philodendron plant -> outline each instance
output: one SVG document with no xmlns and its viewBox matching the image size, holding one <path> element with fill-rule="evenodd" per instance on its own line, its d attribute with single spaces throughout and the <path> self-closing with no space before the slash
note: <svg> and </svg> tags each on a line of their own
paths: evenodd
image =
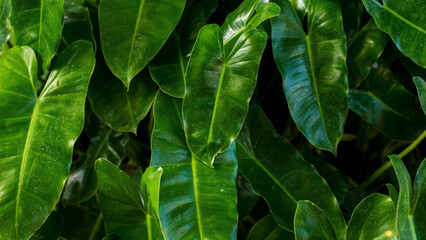
<svg viewBox="0 0 426 240">
<path fill-rule="evenodd" d="M 426 3 L 422 0 L 93 0 L 0 0 L 0 240 L 54 239 L 165 240 L 292 240 L 398 240 L 426 240 L 426 165 L 424 140 L 426 132 Z"/>
</svg>

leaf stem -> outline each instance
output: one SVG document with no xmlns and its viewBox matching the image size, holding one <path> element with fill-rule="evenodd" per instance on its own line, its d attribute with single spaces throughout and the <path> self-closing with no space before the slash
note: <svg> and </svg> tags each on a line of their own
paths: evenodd
<svg viewBox="0 0 426 240">
<path fill-rule="evenodd" d="M 90 235 L 90 236 L 89 240 L 93 240 L 95 239 L 97 234 L 99 231 L 103 218 L 102 214 L 99 214 L 97 218 L 94 226 Z"/>
<path fill-rule="evenodd" d="M 369 178 L 359 185 L 360 190 L 365 188 L 371 184 L 380 176 L 387 170 L 392 166 L 391 162 L 389 161 L 384 164 L 372 174 Z M 404 157 L 420 144 L 422 141 L 426 136 L 426 131 L 425 131 L 415 140 L 406 148 L 401 152 L 398 155 L 398 157 L 402 158 Z"/>
</svg>

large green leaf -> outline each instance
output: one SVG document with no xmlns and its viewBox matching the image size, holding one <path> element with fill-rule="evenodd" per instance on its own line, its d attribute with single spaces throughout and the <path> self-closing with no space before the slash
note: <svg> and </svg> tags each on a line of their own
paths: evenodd
<svg viewBox="0 0 426 240">
<path fill-rule="evenodd" d="M 335 197 L 325 181 L 318 173 L 314 167 L 305 161 L 300 153 L 286 140 L 276 133 L 272 125 L 259 107 L 255 107 L 249 111 L 247 119 L 241 132 L 237 140 L 237 152 L 239 168 L 242 173 L 250 182 L 254 190 L 266 200 L 275 218 L 280 225 L 289 231 L 293 231 L 293 220 L 298 200 L 309 200 L 320 206 L 328 216 L 336 231 L 338 239 L 344 239 L 346 228 L 346 224 Z"/>
<path fill-rule="evenodd" d="M 16 40 L 16 44 L 22 46 L 26 45 L 31 47 L 36 53 L 40 69 L 45 70 L 50 66 L 50 62 L 55 53 L 58 46 L 59 46 L 64 19 L 63 0 L 11 0 L 11 16 L 10 21 L 14 34 Z"/>
<path fill-rule="evenodd" d="M 180 19 L 186 0 L 101 0 L 99 6 L 99 23 L 101 46 L 106 62 L 112 71 L 124 84 L 128 89 L 132 79 L 141 71 L 158 52 L 174 29 Z"/>
<path fill-rule="evenodd" d="M 191 240 L 196 239 L 200 240 L 207 239 L 236 239 L 237 216 L 237 196 L 236 185 L 237 163 L 234 144 L 225 153 L 218 155 L 215 168 L 210 168 L 195 158 L 191 153 L 186 143 L 181 112 L 182 100 L 171 97 L 160 91 L 156 98 L 154 106 L 154 116 L 155 122 L 152 137 L 152 166 L 161 166 L 164 170 L 160 186 L 159 215 L 166 239 L 186 239 Z"/>
<path fill-rule="evenodd" d="M 328 150 L 336 154 L 338 143 L 342 136 L 348 109 L 348 86 L 346 62 L 346 40 L 344 32 L 340 7 L 338 0 L 311 0 L 307 7 L 307 34 L 303 28 L 302 23 L 290 3 L 286 0 L 274 0 L 281 8 L 281 15 L 272 19 L 272 45 L 275 61 L 283 77 L 283 86 L 291 115 L 297 126 L 310 142 L 318 148 Z"/>
<path fill-rule="evenodd" d="M 213 0 L 207 1 L 198 1 L 194 2 L 185 9 L 181 20 L 175 30 L 171 35 L 160 51 L 150 63 L 149 66 L 150 73 L 153 79 L 165 93 L 175 97 L 183 98 L 185 90 L 185 76 L 186 70 L 193 46 L 196 40 L 199 30 L 205 25 L 207 10 L 202 9 L 207 5 L 207 7 L 214 8 L 217 3 Z"/>
<path fill-rule="evenodd" d="M 383 51 L 388 41 L 387 35 L 377 28 L 377 27 L 371 19 L 360 31 L 356 33 L 351 41 L 348 46 L 348 53 L 347 60 L 348 72 L 349 86 L 354 88 L 358 87 L 361 83 L 367 76 L 374 62 L 379 58 Z"/>
<path fill-rule="evenodd" d="M 382 239 L 397 240 L 395 221 L 396 215 L 395 206 L 391 198 L 382 194 L 375 193 L 369 196 L 359 203 L 353 213 L 348 225 L 347 236 L 346 240 L 361 240 Z"/>
<path fill-rule="evenodd" d="M 98 180 L 99 190 L 99 196 L 102 213 L 104 218 L 105 228 L 107 234 L 116 234 L 122 239 L 142 240 L 149 239 L 155 240 L 160 239 L 164 239 L 160 224 L 158 217 L 153 211 L 149 211 L 149 204 L 142 202 L 141 194 L 136 186 L 127 174 L 118 169 L 114 164 L 105 159 L 98 159 L 95 163 L 95 167 Z"/>
<path fill-rule="evenodd" d="M 419 77 L 414 77 L 413 80 L 415 84 L 417 90 L 419 101 L 420 99 L 421 106 L 426 116 L 426 81 Z"/>
<path fill-rule="evenodd" d="M 426 34 L 426 18 L 424 12 L 426 12 L 426 5 L 423 0 L 407 0 L 403 1 L 397 0 L 362 0 L 368 12 L 374 19 L 379 28 L 390 36 L 400 51 L 422 67 L 426 67 L 426 46 L 425 42 Z"/>
<path fill-rule="evenodd" d="M 92 109 L 100 120 L 104 122 L 108 126 L 116 131 L 125 132 L 131 132 L 136 134 L 139 122 L 146 116 L 150 109 L 157 90 L 156 84 L 151 79 L 148 72 L 144 71 L 137 76 L 132 83 L 129 92 L 126 88 L 108 69 L 106 65 L 99 61 L 96 65 L 95 72 L 89 87 L 88 98 Z"/>
<path fill-rule="evenodd" d="M 389 157 L 391 161 L 399 183 L 399 195 L 397 207 L 396 226 L 399 239 L 409 239 L 418 240 L 426 238 L 426 232 L 424 225 L 426 222 L 424 217 L 426 213 L 426 171 L 426 160 L 423 161 L 418 170 L 416 177 L 414 186 L 413 197 L 412 196 L 411 178 L 401 159 L 396 155 L 390 155 Z"/>
<path fill-rule="evenodd" d="M 268 215 L 255 224 L 251 230 L 249 235 L 248 240 L 275 240 L 279 239 L 288 240 L 294 239 L 294 234 L 286 230 L 278 225 L 275 221 L 272 215 Z"/>
<path fill-rule="evenodd" d="M 7 41 L 9 34 L 9 28 L 8 17 L 9 19 L 11 9 L 10 8 L 10 0 L 0 0 L 0 54 L 1 52 L 1 46 Z"/>
<path fill-rule="evenodd" d="M 349 108 L 367 122 L 371 124 L 385 135 L 393 139 L 402 141 L 407 140 L 414 140 L 423 132 L 426 127 L 426 118 L 420 109 L 415 103 L 415 97 L 404 88 L 400 83 L 396 82 L 391 71 L 381 59 L 372 66 L 372 68 L 364 83 L 362 90 L 355 89 L 351 89 L 349 93 Z"/>
<path fill-rule="evenodd" d="M 87 40 L 93 42 L 96 50 L 96 43 L 93 34 L 92 25 L 89 18 L 89 11 L 85 4 L 85 0 L 64 0 L 64 25 L 62 33 L 62 40 L 67 44 L 75 41 L 81 39 Z"/>
<path fill-rule="evenodd" d="M 57 203 L 69 171 L 74 143 L 82 131 L 84 120 L 84 107 L 89 80 L 95 65 L 95 60 L 91 42 L 77 41 L 66 48 L 57 60 L 44 88 L 38 97 L 36 92 L 37 70 L 37 63 L 35 53 L 28 47 L 21 47 L 17 46 L 7 51 L 0 59 L 0 116 L 0 160 L 2 164 L 0 171 L 0 210 L 0 239 L 28 239 L 35 230 L 41 226 Z"/>
<path fill-rule="evenodd" d="M 241 128 L 248 110 L 248 104 L 256 85 L 257 73 L 261 57 L 266 44 L 266 33 L 255 29 L 244 33 L 240 36 L 229 54 L 225 56 L 222 32 L 219 26 L 211 24 L 206 26 L 201 29 L 193 49 L 186 76 L 186 89 L 183 104 L 183 120 L 186 137 L 190 150 L 199 160 L 212 167 L 216 155 L 226 150 L 237 136 Z"/>
<path fill-rule="evenodd" d="M 336 234 L 331 223 L 329 219 L 323 210 L 315 204 L 307 200 L 302 200 L 297 203 L 297 207 L 294 220 L 294 229 L 296 240 L 337 240 Z"/>
</svg>

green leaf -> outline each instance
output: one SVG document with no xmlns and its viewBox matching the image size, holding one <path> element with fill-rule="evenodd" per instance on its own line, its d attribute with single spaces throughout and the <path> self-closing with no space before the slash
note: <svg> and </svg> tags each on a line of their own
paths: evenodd
<svg viewBox="0 0 426 240">
<path fill-rule="evenodd" d="M 97 180 L 94 168 L 95 159 L 102 158 L 107 159 L 118 166 L 125 156 L 127 150 L 127 146 L 129 138 L 127 133 L 123 133 L 117 132 L 105 126 L 103 126 L 95 136 L 91 136 L 86 158 L 83 164 L 76 169 L 72 170 L 69 176 L 62 196 L 62 200 L 67 203 L 77 203 L 85 201 L 94 195 L 97 189 Z M 90 127 L 94 126 L 88 125 Z"/>
<path fill-rule="evenodd" d="M 36 53 L 40 69 L 45 70 L 50 66 L 50 62 L 55 53 L 60 42 L 62 29 L 64 21 L 64 15 L 63 4 L 64 0 L 25 0 L 15 1 L 11 1 L 11 14 L 10 23 L 13 30 L 16 41 L 16 45 L 24 46 L 26 45 L 31 47 Z"/>
<path fill-rule="evenodd" d="M 250 182 L 255 192 L 265 198 L 278 224 L 289 231 L 293 231 L 293 220 L 298 200 L 309 200 L 319 205 L 327 215 L 335 228 L 338 235 L 339 239 L 344 239 L 346 228 L 346 224 L 335 197 L 325 181 L 318 173 L 314 167 L 305 161 L 301 155 L 287 140 L 276 133 L 272 125 L 259 107 L 254 107 L 249 112 L 247 119 L 241 132 L 237 139 L 237 152 L 239 168 L 242 173 Z"/>
<path fill-rule="evenodd" d="M 340 206 L 344 201 L 345 197 L 348 191 L 351 186 L 349 182 L 348 178 L 343 172 L 337 171 L 330 174 L 329 175 L 326 179 L 326 181 L 336 198 Z"/>
<path fill-rule="evenodd" d="M 63 187 L 68 175 L 72 157 L 73 144 L 82 131 L 84 120 L 84 107 L 88 83 L 95 64 L 95 60 L 91 42 L 77 41 L 66 48 L 58 58 L 43 90 L 38 97 L 36 92 L 37 70 L 37 63 L 35 54 L 30 48 L 17 46 L 7 51 L 0 59 L 0 125 L 0 160 L 2 164 L 0 171 L 0 187 L 1 191 L 0 206 L 0 239 L 27 239 L 39 228 L 49 215 L 58 201 Z"/>
<path fill-rule="evenodd" d="M 395 222 L 396 215 L 395 206 L 391 198 L 385 195 L 377 193 L 374 193 L 361 201 L 355 209 L 349 222 L 346 240 L 360 240 L 383 239 L 390 239 L 395 240 L 397 239 Z"/>
<path fill-rule="evenodd" d="M 248 104 L 255 87 L 260 60 L 266 44 L 266 33 L 257 29 L 242 33 L 229 55 L 224 54 L 222 31 L 219 26 L 213 24 L 205 26 L 201 29 L 193 49 L 186 76 L 186 89 L 182 109 L 185 134 L 191 152 L 200 160 L 211 167 L 217 154 L 225 151 L 231 144 L 238 134 L 241 128 L 248 110 Z"/>
<path fill-rule="evenodd" d="M 163 169 L 160 167 L 148 167 L 145 171 L 141 179 L 140 183 L 140 187 L 144 204 L 148 209 L 149 207 L 150 214 L 157 214 L 158 216 L 159 204 L 159 195 L 161 178 L 163 173 Z M 151 211 L 155 212 L 151 213 Z"/>
<path fill-rule="evenodd" d="M 238 198 L 237 205 L 239 218 L 241 219 L 248 215 L 256 203 L 259 198 L 258 196 L 253 190 L 248 180 L 243 177 L 241 173 L 240 172 L 237 176 L 237 192 Z"/>
<path fill-rule="evenodd" d="M 381 59 L 373 65 L 369 75 L 364 82 L 365 90 L 351 89 L 349 93 L 349 108 L 367 122 L 371 124 L 387 137 L 400 141 L 414 140 L 423 132 L 426 126 L 426 119 L 420 109 L 415 103 L 415 97 L 410 93 L 400 84 L 395 80 L 391 71 Z"/>
<path fill-rule="evenodd" d="M 273 215 L 268 215 L 255 224 L 250 232 L 248 239 L 249 240 L 272 240 L 283 239 L 287 240 L 294 239 L 294 234 L 280 227 L 275 221 L 273 217 Z"/>
<path fill-rule="evenodd" d="M 411 210 L 417 238 L 418 240 L 426 238 L 426 229 L 423 227 L 426 226 L 426 217 L 425 219 L 426 213 L 426 159 L 424 159 L 418 168 L 416 176 L 414 180 L 413 192 L 413 196 L 411 200 Z"/>
<path fill-rule="evenodd" d="M 413 77 L 413 80 L 415 84 L 417 90 L 419 101 L 420 99 L 421 106 L 426 116 L 426 83 L 422 78 L 418 77 Z"/>
<path fill-rule="evenodd" d="M 308 32 L 306 33 L 295 11 L 287 0 L 274 0 L 281 8 L 281 15 L 272 19 L 272 45 L 275 61 L 283 77 L 283 86 L 291 115 L 299 129 L 313 145 L 321 149 L 329 150 L 336 155 L 338 143 L 343 134 L 343 129 L 348 110 L 348 86 L 346 62 L 346 40 L 344 32 L 340 7 L 338 0 L 320 0 L 310 1 L 307 7 L 307 24 Z"/>
<path fill-rule="evenodd" d="M 129 92 L 126 88 L 108 69 L 105 64 L 98 62 L 96 66 L 93 78 L 89 87 L 88 98 L 92 109 L 100 120 L 105 123 L 108 127 L 120 132 L 131 132 L 136 134 L 139 122 L 146 116 L 150 109 L 157 90 L 156 84 L 151 79 L 147 71 L 144 71 L 136 77 L 132 83 Z"/>
<path fill-rule="evenodd" d="M 426 22 L 424 16 L 424 12 L 426 12 L 426 5 L 423 0 L 407 0 L 403 1 L 395 0 L 362 0 L 368 12 L 374 19 L 379 28 L 390 36 L 400 51 L 410 58 L 416 63 L 425 68 L 426 66 L 426 47 L 424 39 L 426 38 Z"/>
<path fill-rule="evenodd" d="M 56 210 L 53 210 L 49 216 L 40 228 L 31 236 L 30 240 L 41 240 L 52 239 L 56 239 L 59 237 L 62 230 L 63 221 L 63 217 L 61 212 Z"/>
<path fill-rule="evenodd" d="M 344 29 L 346 34 L 347 41 L 350 42 L 352 38 L 358 31 L 361 25 L 364 9 L 363 3 L 361 1 L 357 0 L 340 0 L 341 7 L 342 11 L 342 16 L 344 25 Z M 349 52 L 348 55 L 349 57 Z"/>
<path fill-rule="evenodd" d="M 186 70 L 193 46 L 196 40 L 199 30 L 206 24 L 206 14 L 202 4 L 207 2 L 201 1 L 197 1 L 187 7 L 184 12 L 181 20 L 175 30 L 171 35 L 160 51 L 150 63 L 149 66 L 150 73 L 153 79 L 159 86 L 162 91 L 172 96 L 176 97 L 183 98 L 185 91 L 185 76 Z M 214 6 L 216 2 L 210 0 L 210 4 Z"/>
<path fill-rule="evenodd" d="M 11 9 L 10 8 L 10 0 L 0 0 L 0 47 L 8 40 L 9 34 L 9 28 L 8 17 L 9 19 Z M 1 54 L 1 50 L 0 48 L 0 52 Z"/>
<path fill-rule="evenodd" d="M 141 195 L 138 191 L 137 187 L 126 173 L 120 170 L 112 163 L 105 159 L 100 158 L 95 163 L 95 168 L 98 180 L 100 205 L 104 219 L 106 234 L 115 234 L 122 239 L 133 239 L 137 240 L 152 239 L 164 239 L 161 229 L 158 217 L 148 210 L 148 206 L 143 204 Z"/>
<path fill-rule="evenodd" d="M 180 18 L 184 8 L 186 0 L 101 0 L 99 6 L 99 23 L 101 46 L 106 62 L 111 70 L 124 84 L 128 89 L 131 81 L 149 62 L 156 55 L 176 26 Z"/>
<path fill-rule="evenodd" d="M 389 196 L 390 196 L 395 206 L 397 205 L 398 201 L 398 193 L 394 186 L 393 185 L 388 183 L 387 185 L 386 183 L 386 187 L 387 187 L 389 192 Z"/>
<path fill-rule="evenodd" d="M 347 59 L 348 73 L 349 86 L 354 88 L 358 87 L 361 83 L 367 76 L 370 71 L 372 66 L 378 59 L 382 53 L 388 41 L 388 38 L 386 34 L 379 30 L 371 19 L 359 32 L 357 32 L 351 41 L 348 46 L 348 55 Z"/>
<path fill-rule="evenodd" d="M 297 207 L 294 219 L 294 229 L 296 240 L 334 240 L 338 239 L 331 223 L 329 219 L 323 210 L 315 204 L 307 200 L 302 200 L 297 202 Z"/>
<path fill-rule="evenodd" d="M 63 40 L 67 45 L 77 40 L 82 39 L 91 41 L 94 45 L 96 51 L 96 42 L 93 35 L 92 25 L 90 21 L 89 12 L 88 8 L 85 5 L 85 0 L 64 0 L 64 11 L 65 17 L 63 30 L 62 35 Z"/>
<path fill-rule="evenodd" d="M 106 236 L 101 240 L 121 240 L 121 238 L 114 234 L 109 234 Z"/>
<path fill-rule="evenodd" d="M 171 97 L 160 91 L 156 98 L 154 106 L 154 115 L 155 123 L 152 135 L 152 166 L 161 166 L 164 170 L 160 185 L 159 214 L 166 239 L 174 239 L 178 240 L 185 239 L 191 240 L 196 239 L 236 239 L 237 216 L 237 195 L 236 186 L 237 162 L 235 154 L 235 145 L 231 146 L 225 153 L 218 155 L 214 168 L 210 168 L 196 159 L 191 153 L 186 143 L 181 112 L 182 100 Z"/>
</svg>

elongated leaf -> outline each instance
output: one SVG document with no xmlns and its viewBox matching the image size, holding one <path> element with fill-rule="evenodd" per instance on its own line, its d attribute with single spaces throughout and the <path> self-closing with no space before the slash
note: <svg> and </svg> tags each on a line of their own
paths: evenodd
<svg viewBox="0 0 426 240">
<path fill-rule="evenodd" d="M 11 12 L 10 5 L 10 0 L 0 0 L 0 47 L 8 40 L 9 32 L 9 26 L 8 21 L 7 21 L 10 15 L 10 10 Z M 1 53 L 1 48 L 0 51 Z"/>
<path fill-rule="evenodd" d="M 307 200 L 303 200 L 298 202 L 294 220 L 294 229 L 296 240 L 333 240 L 338 239 L 332 225 L 324 211 L 315 204 Z"/>
<path fill-rule="evenodd" d="M 155 214 L 158 214 L 159 202 L 159 195 L 161 178 L 163 173 L 163 169 L 160 167 L 148 167 L 145 172 L 144 172 L 140 182 L 140 187 L 144 204 L 148 209 L 149 207 L 149 211 L 154 211 Z"/>
<path fill-rule="evenodd" d="M 127 175 L 116 167 L 114 164 L 105 159 L 99 159 L 95 162 L 95 166 L 99 187 L 99 196 L 102 213 L 104 218 L 105 228 L 107 234 L 115 234 L 122 239 L 128 239 L 141 240 L 150 239 L 155 240 L 160 239 L 164 239 L 161 229 L 158 217 L 148 210 L 147 206 L 143 204 L 142 199 L 137 187 Z"/>
<path fill-rule="evenodd" d="M 275 221 L 272 215 L 268 215 L 260 220 L 260 221 L 256 223 L 250 232 L 248 239 L 249 240 L 273 240 L 282 239 L 289 240 L 294 239 L 294 234 L 286 230 L 278 225 Z"/>
<path fill-rule="evenodd" d="M 370 73 L 365 81 L 365 90 L 351 89 L 349 93 L 349 108 L 357 114 L 363 119 L 374 126 L 383 134 L 393 139 L 402 141 L 407 140 L 413 140 L 423 132 L 426 127 L 426 119 L 420 108 L 415 103 L 415 97 L 405 89 L 402 85 L 395 81 L 392 73 L 382 60 L 374 64 Z"/>
<path fill-rule="evenodd" d="M 368 12 L 374 19 L 379 28 L 390 36 L 400 51 L 424 68 L 426 67 L 426 46 L 425 42 L 426 34 L 426 21 L 424 13 L 426 10 L 426 5 L 423 0 L 407 0 L 403 1 L 395 0 L 387 0 L 383 1 L 375 0 L 362 0 Z"/>
<path fill-rule="evenodd" d="M 396 215 L 395 206 L 391 198 L 385 195 L 376 193 L 369 196 L 359 203 L 353 213 L 349 222 L 346 240 L 359 240 L 382 239 L 390 239 L 395 240 L 397 239 L 395 222 Z"/>
<path fill-rule="evenodd" d="M 82 130 L 84 121 L 84 107 L 88 83 L 95 64 L 95 60 L 91 43 L 86 41 L 77 41 L 67 47 L 59 57 L 53 69 L 41 94 L 37 96 L 36 88 L 37 74 L 37 63 L 35 53 L 28 47 L 21 47 L 17 46 L 7 51 L 0 59 L 0 116 L 0 159 L 2 166 L 0 174 L 0 239 L 28 239 L 35 230 L 40 227 L 54 207 L 58 200 L 68 174 L 71 162 L 73 145 Z"/>
<path fill-rule="evenodd" d="M 191 240 L 196 239 L 236 239 L 237 215 L 237 198 L 236 185 L 237 163 L 234 144 L 225 153 L 218 155 L 214 170 L 196 159 L 191 153 L 186 143 L 181 112 L 182 100 L 171 97 L 159 91 L 154 106 L 154 115 L 155 123 L 152 135 L 152 166 L 161 166 L 164 170 L 160 185 L 159 214 L 166 239 L 174 239 L 178 240 L 185 239 Z"/>
<path fill-rule="evenodd" d="M 383 51 L 388 41 L 387 35 L 377 28 L 377 27 L 371 19 L 359 32 L 357 32 L 351 41 L 348 46 L 348 55 L 347 59 L 348 71 L 349 86 L 354 88 L 358 87 L 361 83 L 367 76 L 374 62 L 376 62 Z"/>
<path fill-rule="evenodd" d="M 348 109 L 348 86 L 346 62 L 346 40 L 342 20 L 340 6 L 338 0 L 316 0 L 310 1 L 308 6 L 307 23 L 308 32 L 305 34 L 302 24 L 288 0 L 273 0 L 281 7 L 281 15 L 272 19 L 272 45 L 275 61 L 283 77 L 283 86 L 292 118 L 300 130 L 313 145 L 319 148 L 328 150 L 336 154 L 338 143 L 343 134 L 343 128 Z"/>
<path fill-rule="evenodd" d="M 248 104 L 255 87 L 260 59 L 266 44 L 266 33 L 256 30 L 252 30 L 242 34 L 229 55 L 224 55 L 222 31 L 218 25 L 207 25 L 201 29 L 193 50 L 186 76 L 186 90 L 183 103 L 183 118 L 185 133 L 189 148 L 195 157 L 211 167 L 217 154 L 225 151 L 231 144 L 236 137 L 241 128 L 248 110 Z"/>
<path fill-rule="evenodd" d="M 293 220 L 298 200 L 309 200 L 319 205 L 327 215 L 337 232 L 338 239 L 344 239 L 346 228 L 346 224 L 340 210 L 336 199 L 325 181 L 318 173 L 313 166 L 306 162 L 301 155 L 290 143 L 281 136 L 277 135 L 272 125 L 259 107 L 254 107 L 249 113 L 243 128 L 237 140 L 237 153 L 240 170 L 243 174 L 250 182 L 255 192 L 265 198 L 278 224 L 289 231 L 293 231 Z"/>
<path fill-rule="evenodd" d="M 149 111 L 156 93 L 156 85 L 149 76 L 148 72 L 144 71 L 136 77 L 132 83 L 129 92 L 122 84 L 108 69 L 102 62 L 98 62 L 95 69 L 94 75 L 89 88 L 88 98 L 92 109 L 100 120 L 113 129 L 120 132 L 131 132 L 136 134 L 139 122 L 144 118 Z"/>
<path fill-rule="evenodd" d="M 16 40 L 16 44 L 22 46 L 26 45 L 31 47 L 36 53 L 40 69 L 45 70 L 50 66 L 50 62 L 55 53 L 60 41 L 64 18 L 63 4 L 64 0 L 21 0 L 17 1 L 13 0 L 11 3 L 11 16 L 10 21 Z"/>
<path fill-rule="evenodd" d="M 175 30 L 171 35 L 160 51 L 150 63 L 149 66 L 150 73 L 153 79 L 165 93 L 175 97 L 183 98 L 185 91 L 185 76 L 186 70 L 193 46 L 196 40 L 199 30 L 206 24 L 206 14 L 208 10 L 203 10 L 204 4 L 214 8 L 218 4 L 214 1 L 208 0 L 210 1 L 197 1 L 188 6 L 184 12 L 181 20 Z"/>
<path fill-rule="evenodd" d="M 119 165 L 125 156 L 129 138 L 127 133 L 123 133 L 117 132 L 105 126 L 104 125 L 99 134 L 92 136 L 90 144 L 85 161 L 79 168 L 72 170 L 68 178 L 62 198 L 62 200 L 68 203 L 77 203 L 85 201 L 94 195 L 97 189 L 97 180 L 94 168 L 95 161 L 99 158 L 103 158 L 107 159 L 116 165 Z"/>
<path fill-rule="evenodd" d="M 418 77 L 414 77 L 413 80 L 415 84 L 417 90 L 419 101 L 420 99 L 421 106 L 426 116 L 426 83 L 422 78 Z"/>
<path fill-rule="evenodd" d="M 413 192 L 413 196 L 411 200 L 411 204 L 412 220 L 414 222 L 414 226 L 416 231 L 416 236 L 418 240 L 426 238 L 426 230 L 424 227 L 426 224 L 426 217 L 425 219 L 426 213 L 426 159 L 424 159 L 418 168 L 416 176 L 414 180 Z"/>
<path fill-rule="evenodd" d="M 157 53 L 163 45 L 176 26 L 180 18 L 184 8 L 185 0 L 101 0 L 99 6 L 99 23 L 101 46 L 106 62 L 111 70 L 124 84 L 128 89 L 132 79 L 142 70 Z"/>
<path fill-rule="evenodd" d="M 62 33 L 63 41 L 68 44 L 77 40 L 82 39 L 87 40 L 93 42 L 96 50 L 96 43 L 93 34 L 92 25 L 89 18 L 89 11 L 85 4 L 85 0 L 64 0 L 64 25 Z"/>
<path fill-rule="evenodd" d="M 389 196 L 390 196 L 395 206 L 397 205 L 398 199 L 398 193 L 394 186 L 391 184 L 386 184 L 387 187 L 389 192 Z"/>
</svg>

